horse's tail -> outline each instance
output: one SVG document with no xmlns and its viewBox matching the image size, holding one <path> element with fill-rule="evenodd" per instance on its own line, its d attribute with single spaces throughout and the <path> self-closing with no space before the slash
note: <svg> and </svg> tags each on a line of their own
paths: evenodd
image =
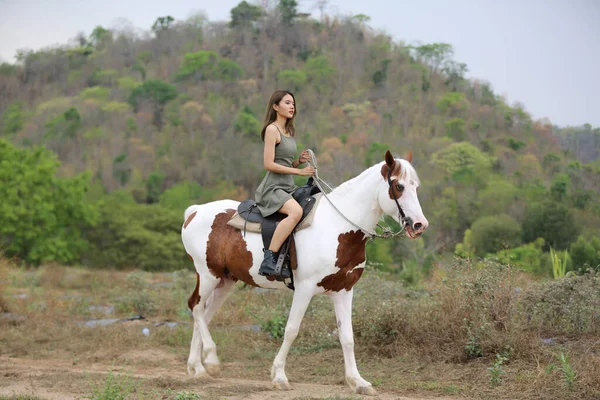
<svg viewBox="0 0 600 400">
<path fill-rule="evenodd" d="M 185 222 L 188 218 L 194 211 L 198 206 L 199 205 L 192 205 L 185 210 L 184 215 L 184 220 Z"/>
</svg>

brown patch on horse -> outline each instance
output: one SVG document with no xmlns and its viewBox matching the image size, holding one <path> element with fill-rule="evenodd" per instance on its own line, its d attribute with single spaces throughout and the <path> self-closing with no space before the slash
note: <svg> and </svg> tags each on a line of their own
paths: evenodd
<svg viewBox="0 0 600 400">
<path fill-rule="evenodd" d="M 352 231 L 339 235 L 335 266 L 341 269 L 336 273 L 325 277 L 317 286 L 321 286 L 328 291 L 333 291 L 350 290 L 362 275 L 364 268 L 353 269 L 357 266 L 364 262 L 366 258 L 366 243 L 367 239 L 362 231 Z"/>
<path fill-rule="evenodd" d="M 217 215 L 214 219 L 208 239 L 206 251 L 206 259 L 208 268 L 213 275 L 218 278 L 240 280 L 252 286 L 258 286 L 254 281 L 249 272 L 253 264 L 253 260 L 252 253 L 248 250 L 241 231 L 227 224 L 230 218 L 235 214 L 236 210 L 230 209 Z"/>
<path fill-rule="evenodd" d="M 388 173 L 391 169 L 390 177 L 396 177 L 391 180 L 391 185 L 388 190 L 389 196 L 391 200 L 398 199 L 402 196 L 403 191 L 402 191 L 395 187 L 398 183 L 398 178 L 401 174 L 401 164 L 395 160 L 389 151 L 386 152 L 385 162 L 381 169 L 381 174 L 386 182 L 388 178 Z M 412 160 L 412 151 L 410 154 Z"/>
<path fill-rule="evenodd" d="M 188 225 L 189 225 L 196 215 L 197 213 L 197 211 L 194 211 L 193 213 L 189 215 L 189 216 L 186 220 L 184 224 L 184 229 L 186 229 Z"/>
<path fill-rule="evenodd" d="M 200 277 L 198 273 L 197 274 L 197 282 L 196 286 L 189 299 L 188 300 L 188 306 L 193 312 L 194 307 L 199 303 L 201 298 L 199 293 L 200 281 Z"/>
</svg>

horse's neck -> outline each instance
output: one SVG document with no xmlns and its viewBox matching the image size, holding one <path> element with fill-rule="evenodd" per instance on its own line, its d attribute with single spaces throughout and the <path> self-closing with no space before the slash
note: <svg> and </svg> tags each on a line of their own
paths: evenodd
<svg viewBox="0 0 600 400">
<path fill-rule="evenodd" d="M 333 204 L 344 216 L 357 225 L 366 230 L 373 230 L 380 218 L 383 212 L 380 207 L 377 197 L 378 193 L 377 187 L 381 183 L 380 166 L 376 165 L 366 170 L 355 178 L 345 182 L 333 190 L 328 196 Z M 343 217 L 339 216 L 343 221 L 341 230 L 356 229 L 356 227 L 346 221 Z M 334 214 L 338 215 L 337 211 L 333 210 Z"/>
</svg>

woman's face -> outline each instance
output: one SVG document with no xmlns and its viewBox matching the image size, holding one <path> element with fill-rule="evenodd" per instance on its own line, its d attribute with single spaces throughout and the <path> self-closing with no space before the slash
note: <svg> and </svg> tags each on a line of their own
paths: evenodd
<svg viewBox="0 0 600 400">
<path fill-rule="evenodd" d="M 295 105 L 294 100 L 292 96 L 288 94 L 286 94 L 279 103 L 274 105 L 274 109 L 278 112 L 277 113 L 286 118 L 292 118 L 294 114 L 295 110 Z"/>
</svg>

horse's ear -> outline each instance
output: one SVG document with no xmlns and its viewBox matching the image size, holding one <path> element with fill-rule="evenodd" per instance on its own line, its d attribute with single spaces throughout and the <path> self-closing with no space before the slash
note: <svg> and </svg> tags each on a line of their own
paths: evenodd
<svg viewBox="0 0 600 400">
<path fill-rule="evenodd" d="M 388 167 L 388 168 L 393 169 L 394 165 L 395 165 L 395 161 L 392 155 L 389 150 L 387 150 L 385 156 L 385 161 Z"/>
<path fill-rule="evenodd" d="M 412 150 L 409 150 L 407 156 L 406 155 L 406 159 L 408 162 L 412 162 Z"/>
</svg>

